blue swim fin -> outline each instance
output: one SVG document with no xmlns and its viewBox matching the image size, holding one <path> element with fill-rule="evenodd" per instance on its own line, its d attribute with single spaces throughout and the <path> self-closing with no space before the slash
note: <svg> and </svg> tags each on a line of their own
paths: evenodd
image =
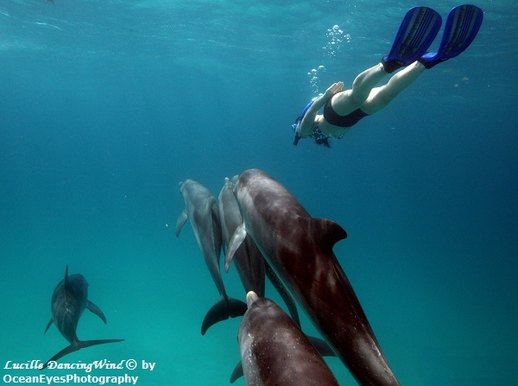
<svg viewBox="0 0 518 386">
<path fill-rule="evenodd" d="M 386 72 L 390 73 L 401 67 L 408 65 L 420 58 L 427 50 L 435 38 L 440 28 L 442 21 L 441 16 L 433 9 L 426 7 L 414 7 L 409 10 L 405 16 L 400 26 L 392 47 L 388 55 L 382 57 L 382 63 Z"/>
<path fill-rule="evenodd" d="M 430 68 L 442 62 L 457 56 L 465 50 L 472 42 L 476 36 L 479 30 L 483 20 L 483 11 L 475 5 L 464 4 L 456 7 L 451 10 L 448 16 L 440 46 L 437 52 L 429 52 L 422 56 L 419 60 L 426 68 Z"/>
</svg>

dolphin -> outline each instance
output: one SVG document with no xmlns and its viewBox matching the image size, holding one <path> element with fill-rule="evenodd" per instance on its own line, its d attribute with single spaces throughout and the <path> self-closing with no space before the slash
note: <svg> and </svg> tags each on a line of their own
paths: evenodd
<svg viewBox="0 0 518 386">
<path fill-rule="evenodd" d="M 242 316 L 246 310 L 246 303 L 229 297 L 226 292 L 220 271 L 220 255 L 222 243 L 222 237 L 218 206 L 216 200 L 209 190 L 199 183 L 191 179 L 188 179 L 180 183 L 180 191 L 184 199 L 185 204 L 185 208 L 178 218 L 176 226 L 176 236 L 178 237 L 186 221 L 189 219 L 198 244 L 213 280 L 221 296 L 220 300 L 208 311 L 202 323 L 201 334 L 204 335 L 209 327 L 220 321 L 224 320 L 230 317 Z"/>
<path fill-rule="evenodd" d="M 234 190 L 244 221 L 235 231 L 227 253 L 225 266 L 231 263 L 233 254 L 247 234 L 251 236 L 265 258 L 306 311 L 318 329 L 361 385 L 393 386 L 399 384 L 388 364 L 358 299 L 350 283 L 332 250 L 335 243 L 347 237 L 346 231 L 339 225 L 329 219 L 314 219 L 283 186 L 260 169 L 250 169 L 243 172 L 238 178 Z"/>
<path fill-rule="evenodd" d="M 300 320 L 296 305 L 294 300 L 282 282 L 264 259 L 261 253 L 254 242 L 250 237 L 246 237 L 234 254 L 234 259 L 235 265 L 246 293 L 252 291 L 262 298 L 265 296 L 265 275 L 268 277 L 284 301 L 294 322 L 300 329 Z M 233 191 L 234 184 L 238 176 L 235 176 L 231 179 L 226 177 L 222 188 L 218 197 L 218 204 L 221 222 L 224 245 L 228 246 L 235 229 L 242 223 L 242 219 L 239 207 Z M 308 337 L 311 342 L 323 356 L 334 356 L 334 353 L 327 343 L 316 337 Z M 230 379 L 231 383 L 243 375 L 241 362 L 235 368 Z"/>
<path fill-rule="evenodd" d="M 234 262 L 240 278 L 246 293 L 253 291 L 263 297 L 265 293 L 265 266 L 263 257 L 253 241 L 247 237 L 236 251 L 234 258 Z M 233 192 L 234 185 L 231 179 L 226 177 L 218 197 L 218 206 L 223 238 L 223 245 L 227 247 L 235 230 L 242 222 L 242 218 L 238 204 Z"/>
<path fill-rule="evenodd" d="M 255 292 L 251 291 L 247 295 L 248 310 L 241 321 L 238 334 L 241 356 L 247 386 L 269 385 L 298 386 L 339 386 L 331 371 L 309 340 L 287 314 L 271 300 L 259 297 Z"/>
<path fill-rule="evenodd" d="M 252 238 L 246 237 L 234 254 L 234 260 L 237 270 L 246 293 L 253 291 L 261 297 L 265 297 L 265 275 L 268 277 L 285 302 L 292 318 L 300 327 L 300 321 L 297 309 L 294 301 L 288 291 L 269 265 L 264 259 Z M 232 236 L 237 228 L 242 223 L 242 219 L 238 203 L 233 191 L 235 182 L 238 176 L 234 176 L 232 180 L 226 177 L 218 198 L 220 218 L 221 218 L 224 246 L 228 247 Z"/>
<path fill-rule="evenodd" d="M 48 360 L 40 369 L 45 369 L 50 361 L 56 361 L 66 355 L 87 347 L 100 344 L 111 343 L 123 341 L 123 339 L 109 339 L 80 341 L 76 335 L 76 331 L 79 320 L 83 312 L 86 308 L 98 316 L 106 324 L 106 318 L 102 310 L 88 299 L 88 284 L 85 278 L 80 274 L 68 275 L 68 264 L 65 270 L 65 276 L 63 280 L 58 283 L 53 293 L 51 301 L 51 308 L 52 316 L 46 327 L 45 334 L 53 322 L 60 332 L 70 343 L 70 345 L 61 350 Z"/>
<path fill-rule="evenodd" d="M 286 305 L 293 320 L 300 328 L 300 320 L 294 299 L 270 266 L 265 260 L 253 240 L 249 237 L 246 237 L 234 254 L 233 260 L 235 264 L 246 293 L 253 291 L 260 297 L 265 297 L 265 274 L 281 296 Z M 218 197 L 218 204 L 222 227 L 224 245 L 228 246 L 235 231 L 242 222 L 239 206 L 233 191 L 235 182 L 239 176 L 235 176 L 231 179 L 226 177 L 222 188 Z M 318 346 L 321 354 L 325 356 L 330 356 L 334 354 L 325 343 L 320 341 L 316 338 L 310 337 L 313 343 Z"/>
</svg>

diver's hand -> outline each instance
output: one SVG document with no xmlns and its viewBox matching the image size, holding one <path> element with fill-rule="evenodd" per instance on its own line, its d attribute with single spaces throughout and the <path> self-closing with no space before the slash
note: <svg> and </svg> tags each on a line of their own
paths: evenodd
<svg viewBox="0 0 518 386">
<path fill-rule="evenodd" d="M 329 98 L 341 91 L 342 91 L 344 84 L 342 81 L 334 83 L 325 91 L 324 96 L 324 97 Z"/>
</svg>

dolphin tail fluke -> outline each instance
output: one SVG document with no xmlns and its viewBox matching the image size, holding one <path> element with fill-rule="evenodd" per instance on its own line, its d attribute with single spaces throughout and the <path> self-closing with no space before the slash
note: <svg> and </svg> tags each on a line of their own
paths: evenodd
<svg viewBox="0 0 518 386">
<path fill-rule="evenodd" d="M 205 316 L 202 323 L 201 332 L 202 335 L 205 335 L 206 331 L 213 325 L 219 322 L 227 319 L 236 317 L 244 315 L 247 309 L 247 304 L 239 300 L 224 296 L 219 300 L 216 304 L 211 307 Z"/>
<path fill-rule="evenodd" d="M 120 342 L 125 339 L 100 339 L 102 340 L 97 340 L 79 341 L 69 345 L 57 353 L 46 362 L 45 363 L 40 370 L 42 370 L 46 368 L 50 362 L 56 361 L 61 358 L 71 353 L 90 346 L 102 344 Z"/>
</svg>

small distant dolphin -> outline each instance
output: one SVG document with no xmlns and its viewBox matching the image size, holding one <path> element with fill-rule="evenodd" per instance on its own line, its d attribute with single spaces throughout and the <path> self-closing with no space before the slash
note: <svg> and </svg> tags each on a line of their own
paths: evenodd
<svg viewBox="0 0 518 386">
<path fill-rule="evenodd" d="M 68 275 L 68 264 L 65 270 L 65 276 L 63 280 L 59 282 L 54 291 L 52 296 L 51 305 L 52 316 L 46 327 L 45 334 L 53 322 L 60 332 L 70 343 L 70 345 L 61 350 L 47 361 L 41 369 L 45 369 L 50 361 L 56 361 L 66 355 L 87 347 L 100 344 L 111 343 L 123 341 L 123 339 L 109 339 L 80 341 L 76 335 L 76 331 L 79 320 L 85 308 L 89 309 L 93 313 L 100 317 L 105 324 L 107 323 L 105 315 L 98 306 L 88 300 L 88 284 L 85 278 L 80 274 Z"/>
<path fill-rule="evenodd" d="M 221 296 L 220 300 L 208 311 L 202 323 L 201 332 L 203 336 L 209 327 L 220 321 L 233 317 L 242 316 L 246 310 L 246 304 L 241 301 L 228 297 L 224 285 L 219 268 L 222 242 L 222 237 L 218 206 L 216 200 L 209 190 L 199 183 L 188 178 L 186 181 L 180 183 L 180 191 L 184 199 L 185 204 L 185 208 L 178 218 L 176 226 L 176 236 L 178 237 L 186 221 L 189 219 L 198 244 L 213 280 Z"/>
<path fill-rule="evenodd" d="M 237 228 L 228 249 L 225 267 L 229 264 L 235 251 L 247 234 L 251 236 L 265 258 L 304 308 L 317 327 L 361 385 L 393 386 L 399 384 L 382 353 L 373 331 L 349 281 L 332 250 L 335 243 L 347 236 L 346 232 L 341 226 L 327 219 L 314 219 L 282 185 L 260 170 L 252 168 L 242 173 L 239 177 L 234 190 L 243 218 L 243 224 Z"/>
<path fill-rule="evenodd" d="M 274 302 L 265 298 L 261 298 L 252 291 L 247 294 L 248 309 L 240 324 L 238 337 L 244 374 L 248 386 L 268 385 L 297 386 L 338 386 L 338 382 L 318 352 L 299 328 Z"/>
</svg>

